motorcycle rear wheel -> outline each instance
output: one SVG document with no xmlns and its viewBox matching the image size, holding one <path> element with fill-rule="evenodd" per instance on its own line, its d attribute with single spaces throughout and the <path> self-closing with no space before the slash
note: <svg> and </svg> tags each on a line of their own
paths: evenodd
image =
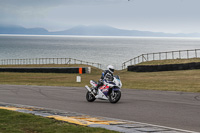
<svg viewBox="0 0 200 133">
<path fill-rule="evenodd" d="M 121 92 L 119 91 L 115 91 L 114 94 L 112 92 L 109 96 L 109 99 L 110 103 L 116 103 L 120 100 L 121 96 Z"/>
<path fill-rule="evenodd" d="M 88 91 L 86 94 L 86 98 L 88 102 L 92 102 L 96 100 L 95 96 L 90 92 Z"/>
</svg>

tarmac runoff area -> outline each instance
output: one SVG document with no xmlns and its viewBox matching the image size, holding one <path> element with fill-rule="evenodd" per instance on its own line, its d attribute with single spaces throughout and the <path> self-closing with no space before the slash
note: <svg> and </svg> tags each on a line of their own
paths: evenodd
<svg viewBox="0 0 200 133">
<path fill-rule="evenodd" d="M 9 110 L 26 113 L 32 114 L 40 116 L 49 118 L 53 118 L 57 120 L 64 121 L 66 122 L 84 126 L 93 127 L 98 127 L 116 131 L 124 133 L 172 133 L 197 133 L 197 132 L 167 127 L 149 124 L 131 121 L 116 119 L 104 117 L 92 116 L 87 115 L 73 112 L 66 112 L 59 110 L 50 109 L 37 107 L 32 106 L 28 106 L 16 104 L 0 103 L 0 109 L 4 109 Z"/>
</svg>

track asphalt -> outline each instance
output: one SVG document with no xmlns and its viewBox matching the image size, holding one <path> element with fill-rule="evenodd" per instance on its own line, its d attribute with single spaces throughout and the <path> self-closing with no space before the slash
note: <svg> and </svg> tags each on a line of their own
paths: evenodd
<svg viewBox="0 0 200 133">
<path fill-rule="evenodd" d="M 173 128 L 178 129 L 200 132 L 200 93 L 191 93 L 181 92 L 163 91 L 141 90 L 126 89 L 122 89 L 122 96 L 120 101 L 116 104 L 112 104 L 107 101 L 96 100 L 95 102 L 91 103 L 87 102 L 85 98 L 86 89 L 82 87 L 60 87 L 38 86 L 9 85 L 0 85 L 0 102 L 25 105 L 34 106 L 45 108 L 56 109 L 68 112 L 76 112 L 88 115 L 106 117 L 130 121 L 134 121 L 156 125 L 164 126 Z"/>
</svg>

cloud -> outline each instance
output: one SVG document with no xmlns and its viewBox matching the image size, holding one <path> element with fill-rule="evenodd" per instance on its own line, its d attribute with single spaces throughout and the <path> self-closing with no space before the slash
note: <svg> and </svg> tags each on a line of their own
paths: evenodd
<svg viewBox="0 0 200 133">
<path fill-rule="evenodd" d="M 74 5 L 92 5 L 105 4 L 103 5 L 108 4 L 112 4 L 116 3 L 127 2 L 126 0 L 0 0 L 1 5 L 0 6 L 3 7 L 9 7 L 10 5 L 18 7 L 53 7 L 63 5 L 67 6 Z"/>
<path fill-rule="evenodd" d="M 200 21 L 199 15 L 200 11 L 199 4 L 200 6 L 200 0 L 129 0 L 131 1 L 125 0 L 0 0 L 0 23 L 16 24 L 27 27 L 42 27 L 47 28 L 51 30 L 57 30 L 64 29 L 70 25 L 77 25 L 82 24 L 86 25 L 99 24 L 103 24 L 121 28 L 141 30 L 162 31 L 170 32 L 189 31 L 193 32 L 200 31 L 199 25 Z"/>
</svg>

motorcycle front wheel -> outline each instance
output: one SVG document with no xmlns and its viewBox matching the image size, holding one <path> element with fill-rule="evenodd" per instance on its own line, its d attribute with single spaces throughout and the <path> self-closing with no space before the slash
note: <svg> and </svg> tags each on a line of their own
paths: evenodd
<svg viewBox="0 0 200 133">
<path fill-rule="evenodd" d="M 92 102 L 96 100 L 95 96 L 90 92 L 88 91 L 86 94 L 86 98 L 88 102 Z"/>
<path fill-rule="evenodd" d="M 116 103 L 120 100 L 121 96 L 121 91 L 116 91 L 112 92 L 109 96 L 109 99 L 110 103 Z"/>
</svg>

